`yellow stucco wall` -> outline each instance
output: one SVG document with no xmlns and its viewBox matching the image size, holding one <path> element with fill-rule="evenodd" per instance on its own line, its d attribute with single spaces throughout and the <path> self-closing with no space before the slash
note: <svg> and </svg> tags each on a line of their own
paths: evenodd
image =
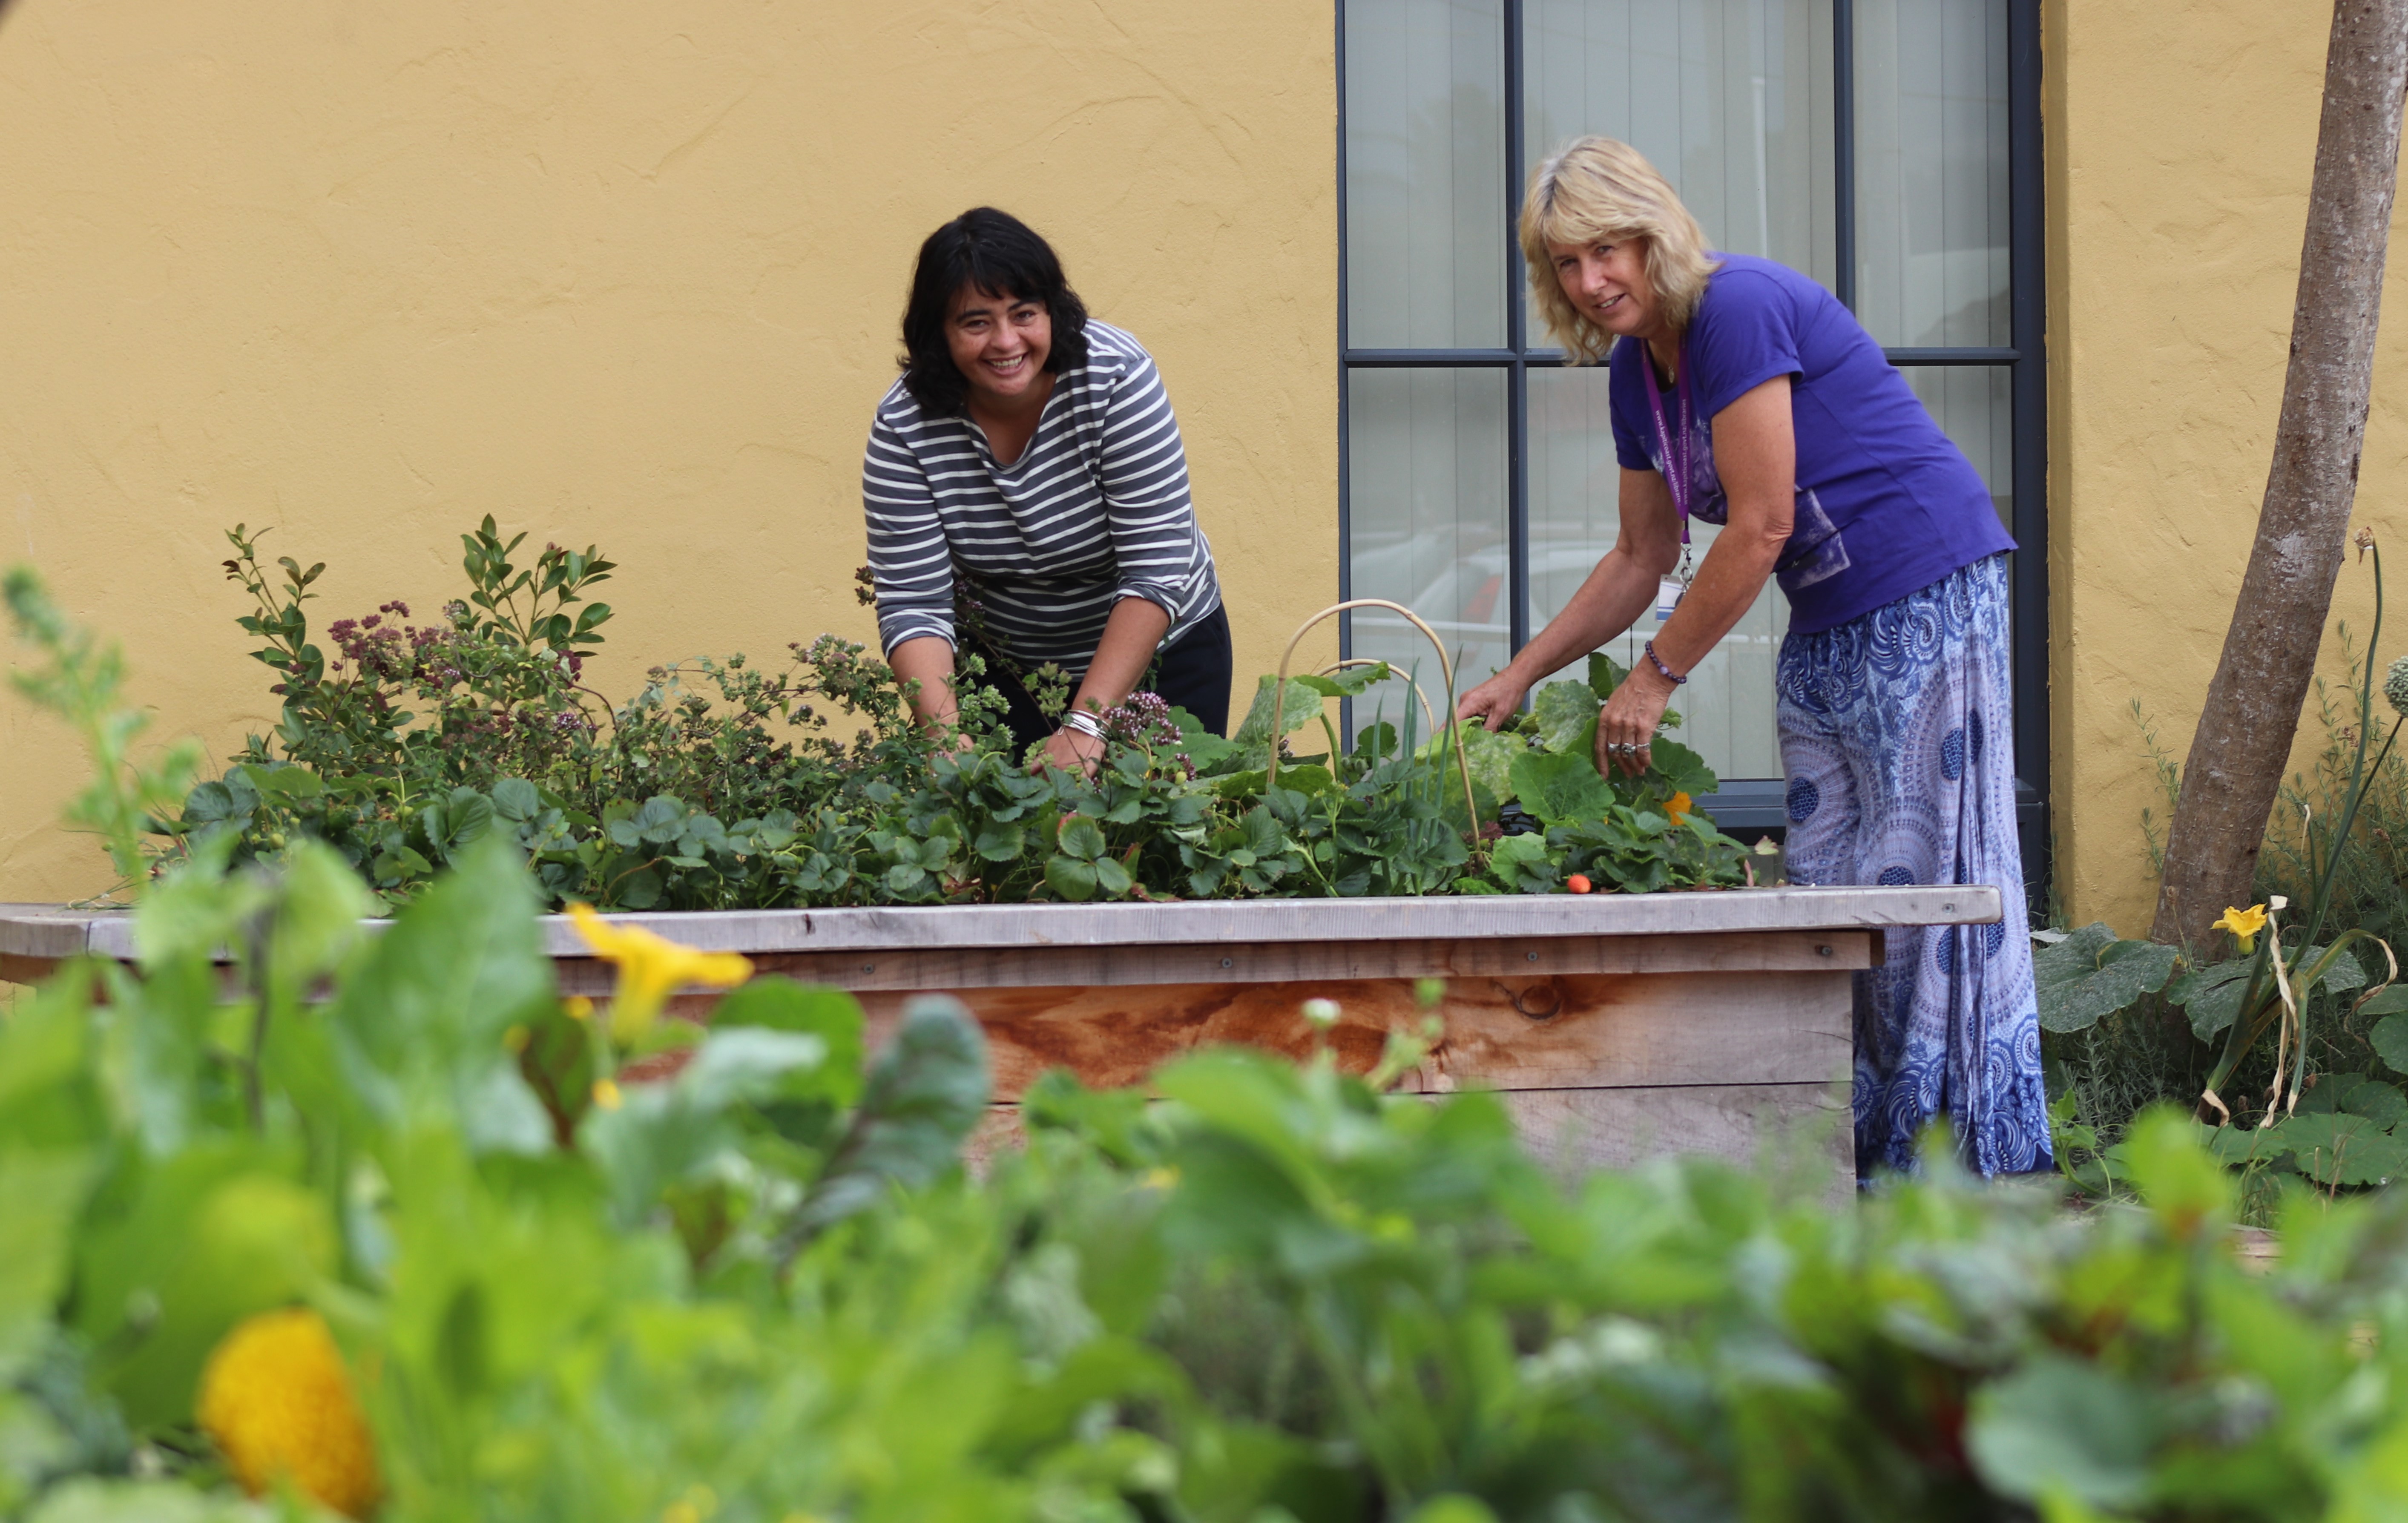
<svg viewBox="0 0 2408 1523">
<path fill-rule="evenodd" d="M 1133 331 L 1156 354 L 1185 432 L 1198 508 L 1222 564 L 1242 683 L 1336 588 L 1335 103 L 1330 10 L 1292 0 L 1026 0 L 1015 5 L 461 0 L 265 7 L 176 0 L 17 0 L 0 30 L 0 556 L 33 561 L 73 616 L 122 639 L 160 738 L 195 733 L 221 754 L 273 712 L 218 569 L 224 524 L 278 524 L 267 550 L 328 563 L 320 624 L 397 596 L 432 605 L 459 587 L 457 532 L 488 511 L 540 541 L 597 542 L 622 563 L 601 685 L 621 693 L 654 660 L 741 650 L 762 656 L 826 628 L 870 639 L 851 579 L 864 556 L 857 471 L 870 408 L 890 380 L 910 257 L 937 223 L 982 201 L 1010 208 L 1051 237 L 1095 312 Z M 83 769 L 57 726 L 0 697 L 0 898 L 65 898 L 103 884 L 98 851 L 52 824 Z"/>
<path fill-rule="evenodd" d="M 2188 748 L 2250 550 L 2279 409 L 2316 131 L 2330 6 L 2319 0 L 2050 0 L 2043 12 L 2048 182 L 2051 421 L 2052 775 L 2060 890 L 2076 923 L 2104 917 L 2128 935 L 2145 934 L 2155 899 L 2138 822 L 2157 792 L 2129 705 L 2139 699 L 2178 759 Z M 2393 611 L 2386 655 L 2408 650 L 2408 252 L 2395 233 L 2356 522 L 2373 527 L 2391 553 Z M 2343 571 L 2334 609 L 2362 639 L 2372 611 L 2372 574 L 2353 565 Z M 2326 639 L 2325 668 L 2337 671 L 2336 640 Z"/>
</svg>

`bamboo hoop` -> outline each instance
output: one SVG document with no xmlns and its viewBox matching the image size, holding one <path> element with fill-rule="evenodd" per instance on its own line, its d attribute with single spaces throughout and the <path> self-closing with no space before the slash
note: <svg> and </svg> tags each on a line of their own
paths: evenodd
<svg viewBox="0 0 2408 1523">
<path fill-rule="evenodd" d="M 1432 709 L 1426 695 L 1412 676 L 1390 666 L 1391 674 L 1405 682 L 1424 710 L 1426 724 L 1434 738 L 1438 731 Z M 1389 665 L 1379 658 L 1356 657 L 1343 659 L 1321 669 L 1316 675 L 1327 677 L 1347 669 L 1372 665 Z"/>
<path fill-rule="evenodd" d="M 1298 626 L 1283 653 L 1276 679 L 1265 787 L 1267 793 L 1274 783 L 1278 770 L 1280 744 L 1284 738 L 1284 688 L 1295 650 L 1306 634 L 1322 622 L 1346 611 L 1361 608 L 1378 608 L 1399 613 L 1424 634 L 1439 655 L 1445 682 L 1446 704 L 1450 718 L 1447 733 L 1452 736 L 1467 806 L 1467 826 L 1474 841 L 1476 853 L 1480 824 L 1460 725 L 1453 714 L 1455 700 L 1454 669 L 1443 644 L 1430 625 L 1405 605 L 1381 598 L 1355 598 L 1340 601 L 1313 615 Z"/>
</svg>

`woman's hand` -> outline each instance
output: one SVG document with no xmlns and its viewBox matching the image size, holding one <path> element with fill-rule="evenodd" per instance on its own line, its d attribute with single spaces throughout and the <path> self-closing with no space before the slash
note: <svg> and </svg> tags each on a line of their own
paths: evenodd
<svg viewBox="0 0 2408 1523">
<path fill-rule="evenodd" d="M 1608 775 L 1615 769 L 1633 778 L 1646 771 L 1652 763 L 1650 749 L 1674 686 L 1649 664 L 1633 670 L 1600 709 L 1596 745 L 1596 762 L 1600 773 Z"/>
<path fill-rule="evenodd" d="M 1066 727 L 1056 729 L 1045 743 L 1043 753 L 1028 766 L 1031 773 L 1049 766 L 1063 771 L 1092 778 L 1107 748 L 1102 739 Z"/>
<path fill-rule="evenodd" d="M 1459 700 L 1455 713 L 1457 719 L 1478 718 L 1493 732 L 1517 717 L 1529 684 L 1516 677 L 1510 668 L 1493 675 L 1463 695 Z"/>
</svg>

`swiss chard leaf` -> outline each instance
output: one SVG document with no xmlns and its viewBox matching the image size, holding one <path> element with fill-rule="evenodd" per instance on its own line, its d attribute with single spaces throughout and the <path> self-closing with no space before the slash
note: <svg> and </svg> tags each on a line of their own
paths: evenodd
<svg viewBox="0 0 2408 1523">
<path fill-rule="evenodd" d="M 872 1068 L 863 1099 L 835 1156 L 796 1209 L 782 1244 L 788 1257 L 826 1228 L 876 1204 L 892 1187 L 922 1187 L 955 1164 L 962 1142 L 984 1114 L 989 1096 L 988 1059 L 982 1031 L 959 1001 L 944 996 L 921 996 L 910 1001 L 893 1042 Z"/>
</svg>

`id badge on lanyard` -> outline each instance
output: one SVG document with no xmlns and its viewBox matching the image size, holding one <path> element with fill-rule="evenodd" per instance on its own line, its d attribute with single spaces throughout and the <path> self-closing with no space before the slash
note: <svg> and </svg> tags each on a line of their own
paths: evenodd
<svg viewBox="0 0 2408 1523">
<path fill-rule="evenodd" d="M 1678 406 L 1677 430 L 1669 416 L 1656 378 L 1652 355 L 1642 352 L 1641 361 L 1667 484 L 1679 518 L 1682 553 L 1680 568 L 1672 576 L 1660 579 L 1654 617 L 1658 624 L 1669 619 L 1687 588 L 1691 576 L 1689 523 L 1695 457 L 1691 377 L 1684 344 L 1678 352 L 1676 386 Z"/>
</svg>

